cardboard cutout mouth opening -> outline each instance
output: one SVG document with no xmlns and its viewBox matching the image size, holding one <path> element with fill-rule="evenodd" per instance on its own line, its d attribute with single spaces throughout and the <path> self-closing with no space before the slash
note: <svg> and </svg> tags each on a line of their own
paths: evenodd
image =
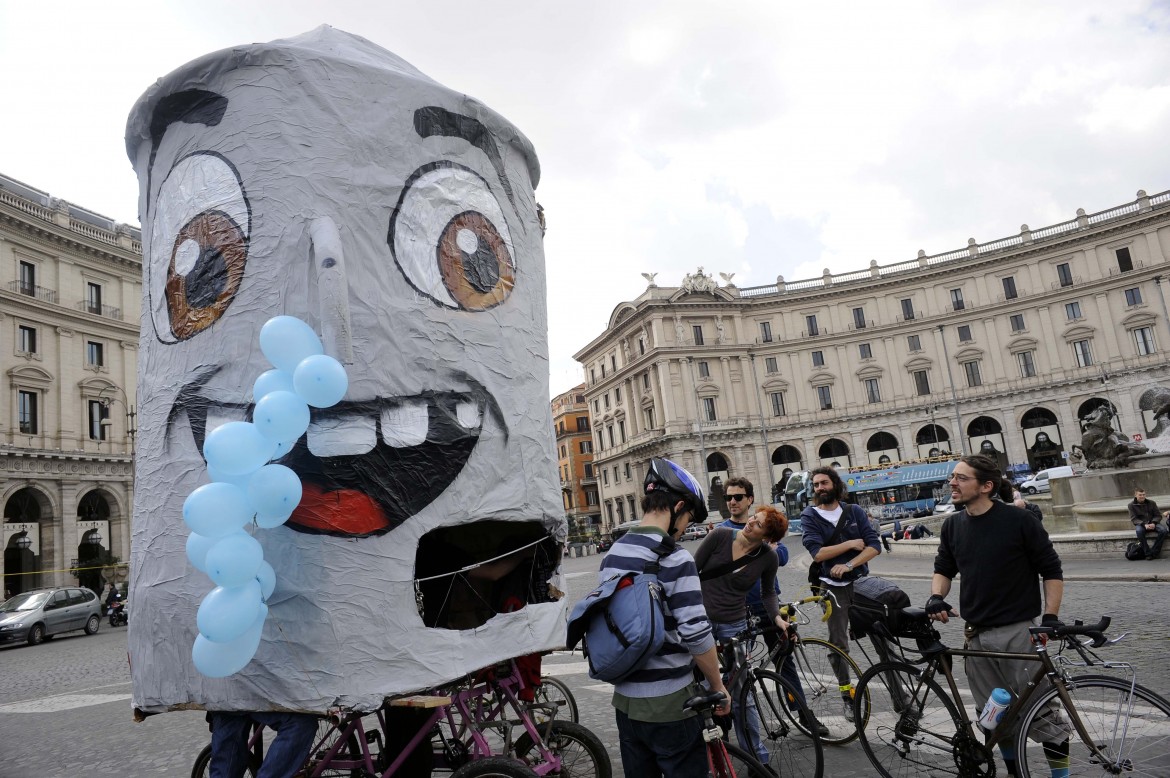
<svg viewBox="0 0 1170 778">
<path fill-rule="evenodd" d="M 563 594 L 550 585 L 550 580 L 560 561 L 561 549 L 541 522 L 487 520 L 432 530 L 420 538 L 415 565 L 419 614 L 427 627 L 456 630 L 474 629 L 484 625 L 497 614 L 515 612 L 529 605 L 557 601 Z"/>
</svg>

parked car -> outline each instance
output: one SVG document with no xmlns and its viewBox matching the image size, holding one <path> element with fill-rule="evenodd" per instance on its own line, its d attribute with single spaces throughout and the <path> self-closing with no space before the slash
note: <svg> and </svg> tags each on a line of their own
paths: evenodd
<svg viewBox="0 0 1170 778">
<path fill-rule="evenodd" d="M 1019 488 L 1024 482 L 1033 478 L 1034 476 L 1032 469 L 1026 464 L 1012 464 L 1004 472 L 1004 476 L 1008 478 L 1016 488 Z"/>
<path fill-rule="evenodd" d="M 683 534 L 681 539 L 684 541 L 697 540 L 705 536 L 706 532 L 700 533 L 699 525 L 693 525 L 687 527 Z"/>
<path fill-rule="evenodd" d="M 1074 476 L 1071 466 L 1059 466 L 1038 471 L 1033 478 L 1025 481 L 1019 487 L 1023 494 L 1031 495 L 1041 492 L 1049 492 L 1051 488 L 1050 480 Z"/>
<path fill-rule="evenodd" d="M 607 551 L 612 547 L 614 542 L 612 537 L 608 535 L 602 535 L 598 542 L 598 548 L 599 552 Z"/>
<path fill-rule="evenodd" d="M 97 633 L 100 625 L 102 609 L 101 602 L 95 593 L 88 588 L 50 588 L 27 591 L 15 596 L 0 604 L 0 645 L 24 640 L 30 645 L 36 645 L 59 634 L 75 630 L 83 630 L 90 635 Z"/>
<path fill-rule="evenodd" d="M 951 494 L 947 493 L 940 499 L 936 503 L 932 512 L 936 515 L 939 515 L 951 513 L 955 511 L 955 507 L 952 501 Z"/>
</svg>

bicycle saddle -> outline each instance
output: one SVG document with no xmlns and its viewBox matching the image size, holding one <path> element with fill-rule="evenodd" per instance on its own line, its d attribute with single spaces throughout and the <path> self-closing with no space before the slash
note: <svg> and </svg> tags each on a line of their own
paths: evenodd
<svg viewBox="0 0 1170 778">
<path fill-rule="evenodd" d="M 684 709 L 697 711 L 716 708 L 724 702 L 726 696 L 721 692 L 714 692 L 690 697 L 684 704 Z"/>
</svg>

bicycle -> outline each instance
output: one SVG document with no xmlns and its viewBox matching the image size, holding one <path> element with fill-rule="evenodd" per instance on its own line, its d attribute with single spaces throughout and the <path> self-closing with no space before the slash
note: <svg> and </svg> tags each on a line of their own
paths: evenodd
<svg viewBox="0 0 1170 778">
<path fill-rule="evenodd" d="M 740 745 L 749 748 L 754 755 L 761 748 L 768 753 L 767 765 L 783 776 L 806 776 L 818 778 L 823 775 L 823 751 L 819 736 L 813 727 L 798 727 L 796 722 L 808 720 L 808 712 L 798 691 L 778 673 L 754 665 L 751 660 L 751 652 L 759 637 L 770 631 L 780 631 L 776 626 L 758 626 L 757 619 L 750 619 L 751 626 L 721 644 L 719 653 L 722 670 L 727 674 L 726 687 L 737 703 L 731 714 L 737 723 L 737 735 L 746 735 L 747 742 L 741 741 Z M 759 730 L 760 744 L 753 743 L 750 717 L 754 713 Z"/>
<path fill-rule="evenodd" d="M 567 684 L 555 677 L 546 675 L 541 677 L 540 682 L 535 688 L 535 701 L 542 705 L 554 705 L 555 707 L 551 712 L 552 716 L 575 723 L 579 723 L 579 712 L 577 702 Z M 538 724 L 543 721 L 540 715 L 548 715 L 541 712 L 536 712 Z"/>
<path fill-rule="evenodd" d="M 725 696 L 721 691 L 692 697 L 684 703 L 684 708 L 697 712 L 704 719 L 703 734 L 710 773 L 715 778 L 777 778 L 777 773 L 743 749 L 725 740 L 722 729 L 714 722 L 714 710 L 726 700 Z"/>
<path fill-rule="evenodd" d="M 859 730 L 866 726 L 871 711 L 867 695 L 860 695 L 861 705 L 855 709 L 854 704 L 858 698 L 857 684 L 862 674 L 861 669 L 847 652 L 826 640 L 799 635 L 799 627 L 811 623 L 811 618 L 801 610 L 801 606 L 820 605 L 824 611 L 820 621 L 827 621 L 836 601 L 829 592 L 780 605 L 781 615 L 789 622 L 788 639 L 779 643 L 767 656 L 767 661 L 778 668 L 791 656 L 799 686 L 811 718 L 794 720 L 795 725 L 807 734 L 812 734 L 816 721 L 827 730 L 819 733 L 820 741 L 833 745 L 844 745 L 856 739 Z M 846 684 L 839 681 L 838 668 L 843 668 L 849 679 Z"/>
<path fill-rule="evenodd" d="M 904 627 L 895 637 L 915 637 L 922 668 L 906 662 L 883 662 L 869 669 L 860 680 L 859 691 L 869 693 L 873 710 L 869 727 L 860 732 L 861 746 L 881 776 L 992 776 L 997 773 L 992 748 L 1002 744 L 1014 745 L 1019 776 L 1101 775 L 1170 776 L 1170 703 L 1137 682 L 1130 664 L 1104 661 L 1092 650 L 1121 640 L 1125 634 L 1111 640 L 1104 635 L 1111 618 L 1104 617 L 1095 625 L 1038 626 L 1029 629 L 1035 651 L 1018 653 L 952 649 L 944 645 L 922 609 L 907 609 L 900 614 Z M 996 727 L 983 738 L 979 738 L 952 672 L 955 656 L 1034 662 L 1039 665 L 1029 684 L 1016 695 Z M 1102 675 L 1070 675 L 1068 667 L 1099 667 L 1122 672 L 1121 677 Z M 1065 733 L 1067 740 L 1053 740 L 1054 734 Z M 1064 654 L 1069 647 L 1078 657 Z"/>
</svg>

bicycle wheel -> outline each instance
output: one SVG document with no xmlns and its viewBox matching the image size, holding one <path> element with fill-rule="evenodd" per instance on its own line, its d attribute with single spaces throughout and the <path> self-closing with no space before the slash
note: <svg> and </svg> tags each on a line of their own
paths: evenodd
<svg viewBox="0 0 1170 778">
<path fill-rule="evenodd" d="M 854 698 L 858 693 L 858 682 L 862 673 L 850 655 L 837 646 L 825 640 L 801 637 L 795 647 L 793 659 L 807 708 L 829 732 L 820 734 L 821 741 L 833 745 L 844 745 L 855 739 L 859 730 L 865 727 L 870 714 L 870 702 L 863 693 L 859 710 L 862 718 L 855 722 Z M 833 663 L 844 667 L 849 677 L 849 689 L 842 691 Z M 812 732 L 804 721 L 796 721 L 797 726 L 807 732 Z"/>
<path fill-rule="evenodd" d="M 561 759 L 561 772 L 554 775 L 571 776 L 575 778 L 612 778 L 612 766 L 607 752 L 600 739 L 584 726 L 573 722 L 555 720 L 550 723 L 551 730 L 545 736 L 547 748 Z M 515 741 L 515 755 L 533 767 L 539 764 L 541 759 L 540 751 L 529 734 L 525 732 Z M 538 726 L 538 731 L 543 732 L 544 727 Z"/>
<path fill-rule="evenodd" d="M 509 757 L 491 756 L 474 760 L 464 765 L 451 774 L 451 778 L 536 778 L 536 773 L 524 764 Z"/>
<path fill-rule="evenodd" d="M 731 743 L 724 742 L 723 747 L 726 753 L 727 762 L 723 763 L 717 755 L 713 754 L 712 762 L 716 764 L 715 778 L 777 778 L 778 773 L 769 767 L 762 764 L 745 750 Z M 803 775 L 798 773 L 791 775 Z"/>
<path fill-rule="evenodd" d="M 967 771 L 973 763 L 982 762 L 990 753 L 981 744 L 970 742 L 955 704 L 933 680 L 924 678 L 918 668 L 902 663 L 879 663 L 863 674 L 857 693 L 866 693 L 872 706 L 868 726 L 860 731 L 860 742 L 867 756 L 880 775 L 889 778 L 912 776 L 932 777 L 983 774 Z"/>
<path fill-rule="evenodd" d="M 211 745 L 209 744 L 200 752 L 195 761 L 191 773 L 191 778 L 210 778 Z M 253 778 L 258 774 L 260 766 L 260 760 L 250 753 L 247 768 L 247 774 Z"/>
<path fill-rule="evenodd" d="M 768 766 L 780 776 L 804 776 L 819 778 L 823 775 L 823 749 L 818 735 L 806 729 L 799 728 L 795 722 L 806 720 L 807 712 L 791 685 L 777 673 L 766 670 L 754 670 L 752 681 L 741 689 L 736 711 L 747 711 L 749 699 L 753 704 L 758 715 L 763 748 L 769 753 Z"/>
<path fill-rule="evenodd" d="M 1069 776 L 1124 774 L 1135 778 L 1170 775 L 1170 703 L 1145 687 L 1131 688 L 1129 683 L 1119 678 L 1092 675 L 1073 678 L 1068 682 L 1068 692 L 1075 711 L 1091 740 L 1104 758 L 1091 751 L 1071 725 L 1069 712 L 1063 708 L 1056 687 L 1045 690 L 1022 716 L 1016 747 L 1020 776 L 1049 776 L 1067 758 Z M 1067 756 L 1053 738 L 1053 732 L 1072 730 Z M 1060 711 L 1055 716 L 1052 711 L 1052 705 Z M 1048 741 L 1047 749 L 1040 741 Z"/>
<path fill-rule="evenodd" d="M 330 718 L 323 717 L 319 719 L 317 732 L 314 737 L 312 749 L 298 775 L 309 776 L 318 768 L 341 736 L 344 728 L 348 726 L 346 722 L 336 726 Z M 358 761 L 363 759 L 363 752 L 355 733 L 350 733 L 345 743 L 336 753 L 331 760 Z M 366 773 L 362 766 L 341 768 L 326 764 L 318 775 L 322 778 L 358 778 Z"/>
<path fill-rule="evenodd" d="M 535 689 L 535 703 L 560 703 L 556 709 L 555 718 L 575 723 L 579 721 L 578 707 L 574 696 L 566 684 L 559 679 L 549 676 L 543 676 L 540 683 Z M 548 718 L 547 711 L 540 709 L 533 709 L 533 718 L 539 723 Z"/>
</svg>

